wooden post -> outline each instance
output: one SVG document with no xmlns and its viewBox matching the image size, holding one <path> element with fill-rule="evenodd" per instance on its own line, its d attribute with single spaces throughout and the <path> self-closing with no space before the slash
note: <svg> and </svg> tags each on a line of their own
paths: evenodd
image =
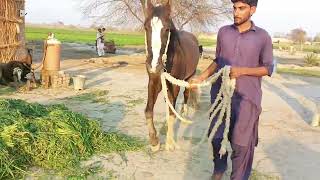
<svg viewBox="0 0 320 180">
<path fill-rule="evenodd" d="M 18 39 L 20 43 L 20 45 L 16 52 L 16 60 L 22 60 L 27 57 L 26 45 L 25 32 L 25 16 L 20 17 L 18 13 L 18 18 L 22 20 L 22 23 L 19 23 L 20 34 L 19 32 L 18 37 Z M 25 10 L 25 1 L 23 0 L 15 0 L 16 5 L 17 9 L 18 12 L 15 13 L 17 13 L 21 10 Z"/>
</svg>

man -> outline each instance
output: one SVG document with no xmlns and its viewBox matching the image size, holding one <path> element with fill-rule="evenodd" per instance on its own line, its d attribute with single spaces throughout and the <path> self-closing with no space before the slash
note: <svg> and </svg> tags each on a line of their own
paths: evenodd
<svg viewBox="0 0 320 180">
<path fill-rule="evenodd" d="M 103 32 L 101 28 L 99 28 L 97 33 L 96 40 L 96 45 L 98 56 L 100 57 L 105 55 L 104 48 L 104 36 Z"/>
<path fill-rule="evenodd" d="M 259 116 L 261 112 L 261 100 L 262 96 L 261 85 L 261 76 L 272 75 L 273 65 L 273 61 L 272 42 L 270 37 L 266 31 L 256 26 L 251 20 L 251 16 L 255 13 L 258 0 L 231 0 L 233 3 L 234 24 L 222 27 L 218 32 L 216 54 L 216 60 L 199 76 L 189 81 L 192 84 L 200 83 L 225 65 L 231 66 L 230 78 L 236 78 L 236 87 L 235 92 L 232 98 L 231 117 L 231 122 L 229 134 L 229 139 L 233 150 L 231 155 L 232 163 L 232 167 L 231 180 L 248 180 L 252 169 L 252 164 L 254 153 L 254 149 L 258 141 L 258 126 Z M 214 166 L 213 179 L 220 180 L 227 168 L 227 161 L 228 153 L 220 158 L 219 152 L 223 136 L 223 132 L 225 125 L 223 124 L 218 129 L 212 142 L 214 149 Z M 214 102 L 221 85 L 221 78 L 211 87 L 211 102 Z M 217 119 L 216 117 L 210 126 L 212 129 Z"/>
</svg>

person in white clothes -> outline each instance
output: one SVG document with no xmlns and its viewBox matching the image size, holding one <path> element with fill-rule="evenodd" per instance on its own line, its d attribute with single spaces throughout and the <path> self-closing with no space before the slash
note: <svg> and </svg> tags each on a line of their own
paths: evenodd
<svg viewBox="0 0 320 180">
<path fill-rule="evenodd" d="M 99 57 L 103 56 L 105 55 L 104 48 L 104 35 L 101 28 L 99 28 L 97 33 L 96 42 L 97 52 Z"/>
</svg>

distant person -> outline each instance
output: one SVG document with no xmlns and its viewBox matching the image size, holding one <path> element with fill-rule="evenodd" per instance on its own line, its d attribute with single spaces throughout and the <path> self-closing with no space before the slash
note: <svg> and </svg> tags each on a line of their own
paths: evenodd
<svg viewBox="0 0 320 180">
<path fill-rule="evenodd" d="M 104 37 L 105 39 L 105 33 L 106 29 L 104 28 L 102 28 L 102 34 Z"/>
<path fill-rule="evenodd" d="M 104 36 L 103 31 L 104 27 L 103 29 L 99 28 L 97 33 L 96 40 L 96 45 L 98 56 L 100 57 L 105 55 L 104 48 Z"/>
</svg>

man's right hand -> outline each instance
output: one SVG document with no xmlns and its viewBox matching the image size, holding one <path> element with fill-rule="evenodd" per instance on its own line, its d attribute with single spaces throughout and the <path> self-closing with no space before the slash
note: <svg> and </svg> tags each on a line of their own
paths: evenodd
<svg viewBox="0 0 320 180">
<path fill-rule="evenodd" d="M 196 77 L 194 77 L 189 80 L 188 82 L 190 85 L 189 89 L 190 88 L 192 90 L 197 88 L 199 83 L 200 84 L 201 84 L 203 80 L 200 78 L 200 76 Z"/>
<path fill-rule="evenodd" d="M 217 69 L 217 64 L 214 62 L 212 62 L 207 69 L 198 76 L 196 77 L 191 78 L 188 82 L 189 82 L 190 86 L 189 88 L 192 90 L 197 89 L 198 85 L 198 84 L 202 83 L 202 82 L 213 74 L 214 74 L 216 67 Z"/>
</svg>

